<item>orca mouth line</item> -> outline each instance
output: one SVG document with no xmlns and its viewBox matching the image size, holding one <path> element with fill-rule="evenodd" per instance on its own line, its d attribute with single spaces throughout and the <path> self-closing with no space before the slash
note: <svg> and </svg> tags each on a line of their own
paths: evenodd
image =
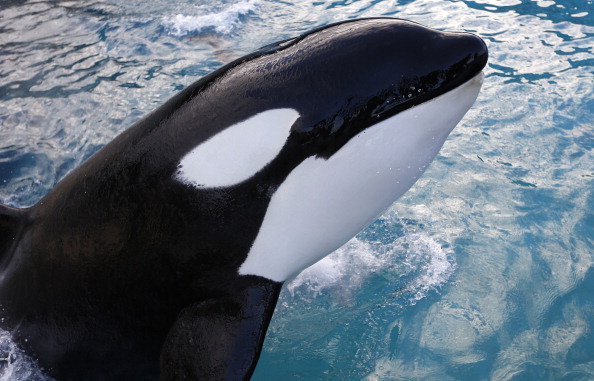
<svg viewBox="0 0 594 381">
<path fill-rule="evenodd" d="M 475 81 L 477 86 L 481 86 L 484 80 L 484 73 L 482 70 L 477 73 L 468 79 L 454 86 L 452 85 L 443 88 L 442 91 L 432 93 L 430 96 L 420 96 L 415 100 L 402 104 L 403 109 L 408 109 L 433 100 L 440 97 L 449 92 L 462 87 L 474 84 Z M 382 120 L 390 117 L 399 112 L 400 111 L 393 112 L 386 116 L 382 115 L 378 115 Z M 400 104 L 395 105 L 400 107 Z"/>
<path fill-rule="evenodd" d="M 407 85 L 411 92 L 404 92 L 399 88 L 395 88 L 392 93 L 385 92 L 372 98 L 359 108 L 355 108 L 339 114 L 333 119 L 327 123 L 326 132 L 327 148 L 316 153 L 315 156 L 327 159 L 340 149 L 353 136 L 368 128 L 393 117 L 407 110 L 432 101 L 473 81 L 479 81 L 478 88 L 482 84 L 484 76 L 482 70 L 487 62 L 485 57 L 484 62 L 461 74 L 457 75 L 445 85 L 437 85 L 429 88 L 418 85 Z M 302 132 L 306 137 L 303 142 L 319 139 L 320 131 Z M 335 122 L 340 116 L 341 124 L 351 126 L 350 130 L 346 132 L 334 128 Z M 440 84 L 444 83 L 445 79 L 441 79 Z M 411 91 L 415 91 L 418 93 L 413 95 Z"/>
<path fill-rule="evenodd" d="M 484 57 L 480 57 L 480 62 L 460 74 L 453 74 L 448 82 L 447 73 L 432 73 L 429 79 L 423 83 L 410 83 L 378 96 L 375 101 L 370 101 L 371 117 L 379 121 L 384 120 L 404 110 L 429 101 L 469 82 L 480 76 L 482 81 L 484 76 L 482 71 L 487 62 L 486 53 Z M 456 72 L 456 69 L 450 71 Z"/>
<path fill-rule="evenodd" d="M 483 85 L 485 74 L 484 76 L 484 71 L 481 70 L 480 72 L 468 81 L 469 82 L 478 82 L 477 84 Z"/>
</svg>

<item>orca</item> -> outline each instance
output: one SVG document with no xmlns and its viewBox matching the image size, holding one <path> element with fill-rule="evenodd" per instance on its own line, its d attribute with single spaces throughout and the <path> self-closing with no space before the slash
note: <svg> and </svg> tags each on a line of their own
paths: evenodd
<svg viewBox="0 0 594 381">
<path fill-rule="evenodd" d="M 486 44 L 474 34 L 437 31 L 410 21 L 388 18 L 349 20 L 319 28 L 300 36 L 268 45 L 201 78 L 115 138 L 69 174 L 31 208 L 0 207 L 0 327 L 10 332 L 16 343 L 56 380 L 232 380 L 249 379 L 256 365 L 283 282 L 344 244 L 381 214 L 419 178 L 478 95 L 488 55 Z"/>
</svg>

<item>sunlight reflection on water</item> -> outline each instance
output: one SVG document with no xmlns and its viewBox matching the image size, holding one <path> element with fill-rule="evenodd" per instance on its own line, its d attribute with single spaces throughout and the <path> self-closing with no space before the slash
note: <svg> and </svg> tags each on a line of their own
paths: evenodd
<svg viewBox="0 0 594 381">
<path fill-rule="evenodd" d="M 399 218 L 381 220 L 350 244 L 354 255 L 363 247 L 370 256 L 365 275 L 349 285 L 349 276 L 356 277 L 353 256 L 337 254 L 331 266 L 316 274 L 315 268 L 284 290 L 254 379 L 437 379 L 466 380 L 489 379 L 590 379 L 594 377 L 593 301 L 594 205 L 594 14 L 592 1 L 548 0 L 495 0 L 320 1 L 284 2 L 263 0 L 250 2 L 252 8 L 232 19 L 235 23 L 218 30 L 214 25 L 179 38 L 170 32 L 170 21 L 175 15 L 198 16 L 218 13 L 241 1 L 213 2 L 128 2 L 6 1 L 0 4 L 1 51 L 0 64 L 0 202 L 18 206 L 32 205 L 69 171 L 120 132 L 188 84 L 226 62 L 273 41 L 284 39 L 321 25 L 353 17 L 390 16 L 409 19 L 440 29 L 473 31 L 484 38 L 490 48 L 490 59 L 480 99 L 453 133 L 423 178 L 393 207 Z M 408 220 L 418 234 L 430 237 L 446 250 L 455 271 L 413 303 L 408 301 L 423 285 L 406 292 L 406 280 L 418 280 L 403 267 L 403 250 L 386 262 L 366 246 L 367 241 L 390 239 L 388 245 L 415 237 L 400 228 L 389 230 L 385 226 Z M 430 257 L 421 257 L 412 274 L 417 274 Z"/>
</svg>

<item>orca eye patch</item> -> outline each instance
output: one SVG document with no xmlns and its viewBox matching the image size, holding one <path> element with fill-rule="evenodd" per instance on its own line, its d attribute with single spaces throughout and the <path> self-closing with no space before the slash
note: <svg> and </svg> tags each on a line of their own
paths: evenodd
<svg viewBox="0 0 594 381">
<path fill-rule="evenodd" d="M 299 113 L 295 109 L 284 108 L 265 111 L 227 128 L 196 147 L 181 159 L 176 177 L 179 181 L 197 187 L 222 187 L 234 185 L 248 179 L 259 171 L 277 156 L 284 145 L 290 133 L 291 127 L 299 117 Z"/>
</svg>

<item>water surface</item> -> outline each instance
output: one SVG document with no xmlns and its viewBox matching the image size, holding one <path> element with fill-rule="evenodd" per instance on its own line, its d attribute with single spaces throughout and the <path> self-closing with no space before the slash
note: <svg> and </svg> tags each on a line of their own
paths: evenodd
<svg viewBox="0 0 594 381">
<path fill-rule="evenodd" d="M 256 0 L 214 1 L 4 1 L 0 3 L 0 202 L 22 207 L 34 204 L 63 176 L 124 129 L 190 83 L 227 62 L 271 42 L 288 38 L 328 23 L 357 17 L 386 16 L 405 18 L 439 29 L 470 31 L 484 37 L 491 51 L 482 94 L 419 182 L 380 219 L 331 256 L 291 280 L 283 291 L 253 380 L 589 380 L 594 378 L 594 106 L 594 5 L 592 0 L 442 0 L 278 1 Z M 33 363 L 22 356 L 5 333 L 0 339 L 0 362 L 5 380 L 45 379 Z"/>
</svg>

